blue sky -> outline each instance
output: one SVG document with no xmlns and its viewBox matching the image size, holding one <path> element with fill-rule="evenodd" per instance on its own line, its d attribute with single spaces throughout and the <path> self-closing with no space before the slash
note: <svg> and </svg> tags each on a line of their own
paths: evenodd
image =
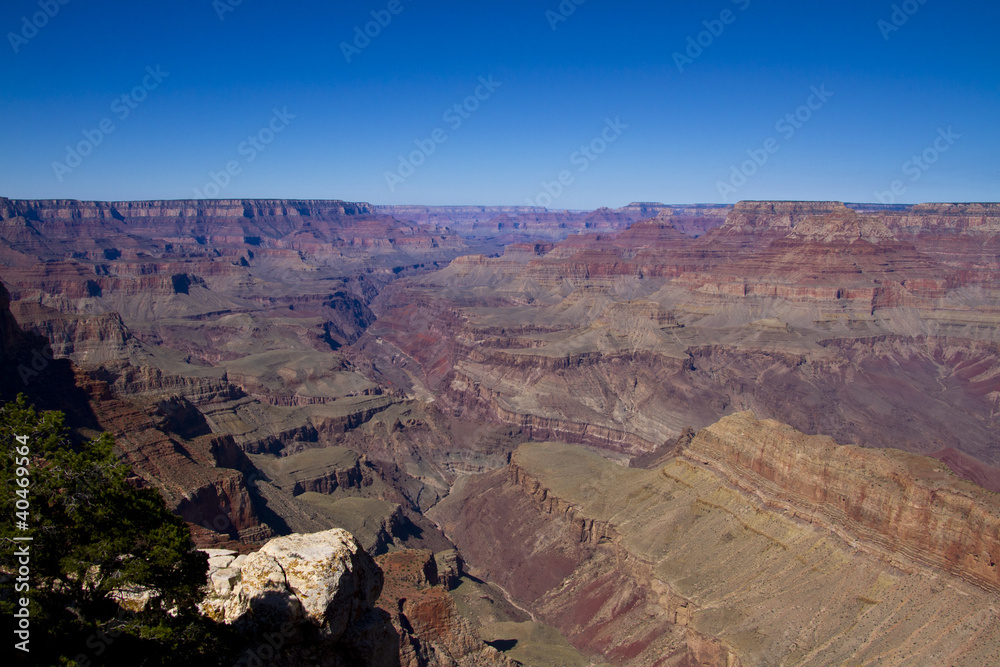
<svg viewBox="0 0 1000 667">
<path fill-rule="evenodd" d="M 390 0 L 330 2 L 241 0 L 176 0 L 169 2 L 6 0 L 0 14 L 0 196 L 23 198 L 132 199 L 186 198 L 331 198 L 387 204 L 540 204 L 555 208 L 617 207 L 632 201 L 731 202 L 743 199 L 831 199 L 847 201 L 995 201 L 1000 199 L 1000 48 L 994 36 L 1000 13 L 997 3 L 929 0 L 803 3 L 732 0 L 692 3 L 555 0 L 472 3 Z"/>
</svg>

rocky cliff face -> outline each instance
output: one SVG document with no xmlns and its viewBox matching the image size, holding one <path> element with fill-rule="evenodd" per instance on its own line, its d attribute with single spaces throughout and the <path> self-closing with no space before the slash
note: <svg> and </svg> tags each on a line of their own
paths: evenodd
<svg viewBox="0 0 1000 667">
<path fill-rule="evenodd" d="M 627 469 L 577 447 L 552 443 L 521 446 L 507 468 L 469 482 L 431 512 L 454 537 L 476 573 L 497 580 L 532 611 L 560 628 L 577 646 L 599 651 L 616 664 L 742 664 L 746 665 L 854 663 L 975 665 L 994 659 L 1000 645 L 1000 622 L 995 612 L 995 570 L 982 560 L 994 558 L 996 497 L 945 473 L 939 462 L 898 452 L 834 446 L 828 439 L 808 437 L 789 428 L 740 413 L 702 431 L 682 449 L 684 454 L 650 470 Z M 952 619 L 947 625 L 926 622 L 938 616 Z"/>
<path fill-rule="evenodd" d="M 77 381 L 89 395 L 100 427 L 115 436 L 118 455 L 133 471 L 135 483 L 156 488 L 162 495 L 169 509 L 187 521 L 198 546 L 262 541 L 275 533 L 261 518 L 246 478 L 260 474 L 230 435 L 213 435 L 201 413 L 185 399 L 176 395 L 159 400 L 131 400 L 113 395 L 107 384 L 81 373 Z"/>
<path fill-rule="evenodd" d="M 405 667 L 447 667 L 453 665 L 465 665 L 487 667 L 512 667 L 516 664 L 485 643 L 473 624 L 461 615 L 455 602 L 448 592 L 446 573 L 441 573 L 434 555 L 430 550 L 407 550 L 384 555 L 376 559 L 385 574 L 386 584 L 378 605 L 391 616 L 393 624 L 400 636 L 400 666 Z M 454 571 L 453 578 L 461 572 Z"/>
<path fill-rule="evenodd" d="M 23 343 L 24 335 L 10 311 L 10 296 L 4 285 L 0 282 L 0 354 L 5 359 L 12 357 Z"/>
<path fill-rule="evenodd" d="M 798 518 L 823 525 L 865 542 L 896 557 L 927 564 L 993 591 L 1000 591 L 1000 497 L 959 479 L 939 461 L 890 449 L 875 450 L 837 444 L 826 436 L 807 436 L 773 420 L 759 421 L 750 412 L 732 415 L 703 430 L 681 451 L 684 456 L 719 470 L 736 486 L 763 499 L 767 505 L 792 511 Z"/>
<path fill-rule="evenodd" d="M 78 385 L 78 376 L 76 370 L 68 360 L 57 358 L 50 343 L 45 337 L 22 330 L 10 309 L 10 295 L 0 281 L 0 366 L 4 370 L 0 375 L 0 402 L 12 401 L 21 393 L 39 409 L 61 411 L 67 415 L 68 421 L 74 428 L 98 429 L 99 425 L 88 396 Z"/>
<path fill-rule="evenodd" d="M 725 224 L 718 229 L 718 236 L 732 236 L 746 234 L 752 234 L 763 240 L 768 235 L 782 235 L 792 230 L 800 223 L 811 218 L 847 214 L 849 210 L 841 202 L 790 202 L 745 201 L 737 203 L 728 217 Z"/>
<path fill-rule="evenodd" d="M 664 609 L 655 609 L 659 595 L 669 589 L 655 585 L 649 563 L 617 546 L 621 537 L 610 522 L 581 511 L 575 502 L 556 494 L 532 469 L 521 465 L 520 450 L 508 468 L 471 481 L 430 513 L 454 538 L 470 564 L 472 573 L 498 583 L 538 618 L 555 626 L 581 651 L 599 654 L 615 665 L 696 664 L 717 667 L 742 664 L 733 652 L 720 642 L 675 622 L 677 611 L 687 604 L 685 600 L 670 601 Z M 604 487 L 594 486 L 594 491 L 602 495 Z"/>
<path fill-rule="evenodd" d="M 215 620 L 235 626 L 249 638 L 278 637 L 279 647 L 264 657 L 270 664 L 283 665 L 314 664 L 335 667 L 360 664 L 389 667 L 398 664 L 399 637 L 389 624 L 387 615 L 374 607 L 383 587 L 382 571 L 350 534 L 341 529 L 308 535 L 292 535 L 271 540 L 261 550 L 238 558 L 231 552 L 210 552 L 210 585 L 201 610 Z"/>
<path fill-rule="evenodd" d="M 82 202 L 75 200 L 12 200 L 0 197 L 0 217 L 7 218 L 18 216 L 31 220 L 80 219 L 120 220 L 131 217 L 141 218 L 212 217 L 244 217 L 248 218 L 274 216 L 360 215 L 375 213 L 372 205 L 351 203 L 341 201 L 299 200 L 191 200 L 104 202 Z"/>
<path fill-rule="evenodd" d="M 350 533 L 339 529 L 310 534 L 295 534 L 271 540 L 258 551 L 240 556 L 234 551 L 209 549 L 209 584 L 200 609 L 209 617 L 237 628 L 250 643 L 270 636 L 271 656 L 264 656 L 264 664 L 358 665 L 416 667 L 450 667 L 458 664 L 486 667 L 511 667 L 515 664 L 484 642 L 475 627 L 460 612 L 445 583 L 461 574 L 460 569 L 439 573 L 438 560 L 447 568 L 450 552 L 443 552 L 437 559 L 430 550 L 402 550 L 373 560 Z"/>
<path fill-rule="evenodd" d="M 893 229 L 913 235 L 932 235 L 941 233 L 952 234 L 973 234 L 987 236 L 994 236 L 1000 232 L 1000 203 L 936 203 L 912 206 L 900 211 L 893 211 L 886 214 L 887 219 Z"/>
</svg>

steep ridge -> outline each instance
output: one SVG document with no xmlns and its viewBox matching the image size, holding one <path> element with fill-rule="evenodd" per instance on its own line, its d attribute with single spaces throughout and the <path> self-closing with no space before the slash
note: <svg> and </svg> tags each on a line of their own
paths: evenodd
<svg viewBox="0 0 1000 667">
<path fill-rule="evenodd" d="M 118 456 L 133 470 L 136 485 L 155 487 L 164 498 L 168 509 L 186 520 L 198 546 L 208 546 L 258 542 L 275 535 L 275 530 L 262 519 L 260 507 L 246 481 L 259 473 L 231 437 L 212 434 L 200 413 L 183 398 L 175 397 L 155 402 L 131 401 L 113 396 L 105 384 L 81 375 L 79 381 L 91 396 L 101 428 L 115 435 Z M 183 436 L 173 430 L 188 431 Z"/>
<path fill-rule="evenodd" d="M 9 402 L 22 393 L 39 409 L 61 411 L 66 414 L 70 425 L 78 428 L 97 429 L 99 424 L 86 393 L 77 386 L 76 370 L 68 360 L 56 358 L 51 345 L 46 338 L 23 330 L 11 310 L 10 296 L 4 284 L 0 282 L 0 384 L 0 401 Z"/>
<path fill-rule="evenodd" d="M 448 592 L 449 588 L 445 573 L 439 571 L 436 556 L 429 551 L 407 550 L 381 556 L 376 560 L 386 575 L 386 584 L 378 604 L 389 614 L 400 637 L 400 665 L 406 667 L 449 665 L 474 665 L 484 667 L 513 667 L 518 665 L 484 643 L 475 627 L 461 615 L 455 602 Z"/>
<path fill-rule="evenodd" d="M 725 224 L 699 240 L 703 245 L 722 244 L 732 248 L 716 262 L 688 272 L 681 283 L 690 291 L 732 297 L 771 297 L 797 302 L 816 302 L 844 307 L 862 312 L 903 305 L 934 306 L 930 300 L 942 297 L 948 284 L 948 269 L 922 253 L 912 244 L 897 238 L 887 221 L 878 216 L 861 214 L 838 203 L 746 202 L 737 205 Z M 881 298 L 884 293 L 894 293 L 893 301 Z"/>
<path fill-rule="evenodd" d="M 711 646 L 698 664 L 942 664 L 965 665 L 989 664 L 1000 656 L 1000 618 L 995 599 L 998 504 L 995 496 L 948 475 L 936 461 L 897 452 L 835 446 L 829 439 L 805 436 L 782 425 L 739 413 L 701 431 L 676 457 L 652 470 L 625 469 L 578 447 L 552 443 L 523 445 L 514 455 L 507 470 L 469 480 L 431 513 L 454 538 L 475 571 L 496 580 L 533 611 L 559 627 L 578 647 L 599 650 L 617 664 L 671 664 L 657 660 Z M 510 547 L 497 554 L 492 546 L 500 541 Z"/>
<path fill-rule="evenodd" d="M 620 536 L 607 520 L 595 519 L 551 491 L 520 461 L 526 450 L 536 445 L 527 445 L 518 450 L 508 468 L 460 482 L 450 496 L 429 512 L 460 547 L 471 573 L 500 585 L 521 605 L 526 606 L 540 620 L 552 624 L 580 651 L 602 655 L 614 665 L 700 665 L 724 667 L 743 664 L 726 645 L 677 621 L 678 611 L 683 618 L 688 602 L 671 594 L 668 587 L 657 581 L 650 562 L 619 547 Z M 592 495 L 605 492 L 600 475 L 588 483 Z M 554 457 L 552 462 L 565 466 L 570 464 L 564 457 Z M 549 444 L 545 456 L 552 457 L 553 444 Z M 660 607 L 660 596 L 666 596 L 665 606 Z"/>
<path fill-rule="evenodd" d="M 749 412 L 734 414 L 703 430 L 680 452 L 683 456 L 721 471 L 732 484 L 761 498 L 766 505 L 792 511 L 792 515 L 859 539 L 891 554 L 933 566 L 995 592 L 1000 592 L 1000 496 L 958 479 L 937 460 L 889 449 L 870 449 L 838 444 L 828 437 L 804 435 L 776 421 L 759 421 Z"/>
</svg>

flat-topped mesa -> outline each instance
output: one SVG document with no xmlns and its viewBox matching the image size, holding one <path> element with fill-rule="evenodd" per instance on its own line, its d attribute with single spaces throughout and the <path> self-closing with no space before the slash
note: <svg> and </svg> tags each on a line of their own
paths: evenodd
<svg viewBox="0 0 1000 667">
<path fill-rule="evenodd" d="M 314 216 L 375 215 L 374 207 L 366 203 L 353 203 L 336 200 L 275 200 L 253 199 L 203 200 L 161 200 L 112 202 L 65 200 L 18 200 L 0 199 L 0 218 L 20 216 L 33 220 L 102 219 L 121 221 L 126 218 L 191 217 L 229 218 L 233 217 Z"/>
<path fill-rule="evenodd" d="M 824 215 L 807 217 L 797 223 L 786 238 L 790 241 L 825 243 L 851 243 L 863 241 L 873 244 L 879 244 L 897 242 L 896 237 L 883 221 L 875 217 L 865 217 L 850 209 L 846 209 Z"/>
<path fill-rule="evenodd" d="M 616 209 L 618 212 L 627 214 L 641 218 L 651 218 L 664 213 L 670 214 L 670 207 L 665 204 L 658 202 L 633 202 L 625 206 Z"/>
<path fill-rule="evenodd" d="M 656 217 L 660 215 L 689 215 L 705 213 L 716 213 L 720 212 L 724 214 L 734 207 L 730 204 L 666 204 L 659 202 L 634 202 L 614 210 L 636 216 L 638 219 Z"/>
<path fill-rule="evenodd" d="M 630 302 L 615 302 L 609 305 L 601 315 L 593 324 L 597 326 L 606 326 L 619 335 L 626 335 L 640 330 L 643 325 L 650 325 L 663 329 L 682 328 L 673 314 L 659 303 L 648 301 L 632 301 Z"/>
<path fill-rule="evenodd" d="M 793 511 L 797 516 L 833 529 L 849 540 L 857 537 L 889 555 L 935 567 L 993 591 L 1000 591 L 1000 496 L 956 477 L 939 460 L 890 449 L 874 450 L 850 445 L 838 446 L 830 437 L 806 435 L 774 420 L 757 420 L 752 413 L 744 412 L 729 416 L 700 431 L 681 455 L 715 468 L 736 486 L 763 499 L 766 504 Z"/>
<path fill-rule="evenodd" d="M 837 221 L 859 220 L 862 224 L 879 224 L 896 234 L 944 234 L 967 233 L 991 235 L 1000 234 L 1000 203 L 928 203 L 892 209 L 879 210 L 856 206 L 849 208 L 839 202 L 790 202 L 744 201 L 736 204 L 718 234 L 725 236 L 748 234 L 768 234 L 783 235 L 795 230 L 808 221 L 828 221 L 836 226 Z"/>
<path fill-rule="evenodd" d="M 516 243 L 505 246 L 504 251 L 503 258 L 507 260 L 523 261 L 526 262 L 544 256 L 554 248 L 556 244 L 549 242 L 539 242 L 535 243 Z"/>
<path fill-rule="evenodd" d="M 970 234 L 976 236 L 1000 236 L 1000 203 L 927 203 L 910 207 L 901 211 L 888 211 L 883 214 L 883 218 L 890 227 L 899 233 L 920 234 L 932 234 L 950 236 L 957 234 Z"/>
<path fill-rule="evenodd" d="M 922 203 L 907 208 L 902 212 L 914 215 L 942 215 L 965 216 L 981 216 L 1000 217 L 1000 202 L 972 202 L 968 203 Z"/>
<path fill-rule="evenodd" d="M 378 205 L 374 207 L 376 213 L 391 215 L 398 218 L 424 223 L 451 219 L 457 222 L 470 222 L 489 219 L 501 215 L 507 215 L 516 216 L 524 214 L 537 214 L 547 212 L 546 208 L 533 206 L 434 206 L 412 205 Z"/>
<path fill-rule="evenodd" d="M 622 212 L 616 211 L 606 207 L 602 207 L 589 213 L 584 217 L 583 222 L 584 229 L 600 231 L 617 230 L 626 228 L 635 221 L 635 218 Z"/>
<path fill-rule="evenodd" d="M 807 218 L 832 214 L 843 214 L 850 211 L 842 202 L 741 201 L 736 204 L 733 210 L 729 213 L 726 221 L 717 231 L 717 235 L 762 234 L 783 235 L 788 233 L 800 222 Z"/>
</svg>

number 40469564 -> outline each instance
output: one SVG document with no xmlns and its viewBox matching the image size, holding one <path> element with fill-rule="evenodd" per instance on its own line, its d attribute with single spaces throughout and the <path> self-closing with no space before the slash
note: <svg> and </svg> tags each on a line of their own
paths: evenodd
<svg viewBox="0 0 1000 667">
<path fill-rule="evenodd" d="M 16 436 L 15 439 L 21 446 L 15 448 L 15 452 L 17 456 L 15 462 L 16 468 L 15 473 L 16 477 L 15 484 L 21 488 L 16 489 L 15 493 L 18 498 L 16 502 L 17 511 L 16 516 L 19 521 L 27 522 L 29 503 L 28 497 L 30 482 L 28 466 L 30 460 L 29 457 L 30 452 L 28 444 L 28 436 Z"/>
</svg>

